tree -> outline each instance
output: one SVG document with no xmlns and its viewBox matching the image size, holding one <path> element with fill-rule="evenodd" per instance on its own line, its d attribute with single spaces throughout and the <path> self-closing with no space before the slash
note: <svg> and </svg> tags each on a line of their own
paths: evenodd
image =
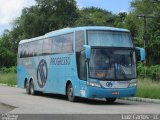
<svg viewBox="0 0 160 120">
<path fill-rule="evenodd" d="M 14 66 L 16 65 L 16 52 L 14 50 L 14 46 L 13 48 L 12 42 L 10 38 L 10 34 L 9 31 L 6 30 L 3 35 L 4 36 L 0 38 L 0 61 L 1 59 L 0 63 L 0 67 L 5 66 L 5 67 Z"/>
<path fill-rule="evenodd" d="M 17 20 L 16 20 L 14 29 L 20 29 L 21 33 L 22 32 L 21 36 L 24 38 L 30 38 L 43 35 L 48 32 L 58 29 L 66 27 L 70 27 L 74 25 L 74 21 L 76 21 L 78 17 L 77 9 L 75 0 L 36 0 L 37 4 L 38 5 L 32 6 L 33 7 L 23 9 L 22 14 Z"/>
<path fill-rule="evenodd" d="M 94 7 L 89 7 L 91 8 L 84 8 L 81 10 L 79 10 L 80 17 L 79 18 L 76 22 L 75 25 L 78 26 L 114 26 L 115 19 L 115 15 L 112 14 L 112 13 L 102 9 Z"/>
<path fill-rule="evenodd" d="M 125 23 L 125 18 L 127 17 L 127 13 L 125 12 L 120 12 L 116 17 L 115 26 L 121 28 L 126 28 Z"/>
<path fill-rule="evenodd" d="M 66 27 L 70 27 L 74 25 L 74 23 L 78 18 L 78 14 L 77 10 L 76 1 L 74 0 L 36 0 L 37 4 L 28 8 L 24 8 L 20 17 L 15 20 L 13 27 L 11 31 L 6 31 L 2 36 L 0 39 L 0 57 L 1 61 L 0 66 L 11 66 L 16 64 L 16 55 L 19 41 L 23 39 L 26 39 L 35 37 L 43 35 L 48 32 L 58 29 Z"/>
<path fill-rule="evenodd" d="M 149 16 L 153 18 L 148 18 L 146 19 L 147 23 L 147 32 L 146 34 L 147 38 L 146 38 L 148 42 L 147 43 L 146 47 L 148 59 L 149 64 L 155 64 L 160 63 L 159 59 L 160 57 L 160 38 L 160 18 L 159 20 L 160 14 L 160 2 L 157 0 L 133 0 L 135 1 L 131 2 L 131 6 L 133 10 L 131 11 L 131 15 L 134 16 L 135 19 L 133 21 L 136 27 L 133 29 L 136 29 L 137 33 L 138 34 L 134 34 L 134 37 L 138 39 L 136 41 L 140 40 L 141 41 L 144 39 L 144 19 L 140 18 L 137 18 L 137 15 L 140 15 Z M 141 43 L 143 43 L 142 42 L 138 42 Z"/>
</svg>

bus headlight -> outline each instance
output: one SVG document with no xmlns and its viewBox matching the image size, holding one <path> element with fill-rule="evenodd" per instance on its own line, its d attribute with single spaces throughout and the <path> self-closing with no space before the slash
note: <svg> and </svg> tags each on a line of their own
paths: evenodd
<svg viewBox="0 0 160 120">
<path fill-rule="evenodd" d="M 130 81 L 129 87 L 136 87 L 137 85 L 137 81 L 138 80 L 134 79 Z"/>
<path fill-rule="evenodd" d="M 137 83 L 130 83 L 129 87 L 136 87 L 137 85 Z"/>
<path fill-rule="evenodd" d="M 101 87 L 99 83 L 93 82 L 87 82 L 87 85 L 95 87 Z"/>
</svg>

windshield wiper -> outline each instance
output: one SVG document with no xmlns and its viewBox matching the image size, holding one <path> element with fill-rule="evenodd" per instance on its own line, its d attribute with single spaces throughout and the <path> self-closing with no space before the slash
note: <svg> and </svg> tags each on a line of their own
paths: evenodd
<svg viewBox="0 0 160 120">
<path fill-rule="evenodd" d="M 126 80 L 127 78 L 127 76 L 124 69 L 123 69 L 121 65 L 121 70 L 123 75 Z"/>
<path fill-rule="evenodd" d="M 123 66 L 119 64 L 117 64 L 117 68 L 115 63 L 115 65 L 115 74 L 118 75 L 116 73 L 120 70 L 125 79 L 127 79 L 126 71 L 125 68 L 127 68 Z M 117 76 L 116 77 L 117 79 Z"/>
</svg>

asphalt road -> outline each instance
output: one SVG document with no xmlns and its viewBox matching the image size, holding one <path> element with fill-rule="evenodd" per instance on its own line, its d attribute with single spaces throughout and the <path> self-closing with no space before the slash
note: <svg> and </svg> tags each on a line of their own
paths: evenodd
<svg viewBox="0 0 160 120">
<path fill-rule="evenodd" d="M 4 114 L 14 109 L 15 107 L 1 103 L 0 104 L 0 114 Z"/>
<path fill-rule="evenodd" d="M 106 103 L 104 100 L 92 100 L 80 99 L 79 101 L 74 103 L 67 101 L 65 97 L 60 95 L 54 95 L 48 94 L 36 96 L 32 96 L 25 93 L 25 90 L 18 88 L 4 86 L 0 86 L 0 103 L 2 103 L 10 105 L 15 107 L 16 108 L 7 109 L 0 106 L 0 112 L 3 113 L 8 112 L 6 113 L 13 114 L 152 114 L 152 113 L 156 114 L 160 114 L 160 104 L 149 103 L 123 100 L 118 100 L 113 104 Z"/>
</svg>

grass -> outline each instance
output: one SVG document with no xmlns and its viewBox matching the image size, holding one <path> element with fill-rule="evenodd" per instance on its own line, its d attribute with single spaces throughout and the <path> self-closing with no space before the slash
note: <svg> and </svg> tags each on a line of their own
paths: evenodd
<svg viewBox="0 0 160 120">
<path fill-rule="evenodd" d="M 5 74 L 0 74 L 0 84 L 6 84 L 11 86 L 16 85 L 17 85 L 17 74 L 15 73 L 3 73 Z"/>
<path fill-rule="evenodd" d="M 139 97 L 148 98 L 156 99 L 160 99 L 160 81 L 155 81 L 148 79 L 138 79 L 138 86 L 137 95 L 135 96 Z"/>
</svg>

